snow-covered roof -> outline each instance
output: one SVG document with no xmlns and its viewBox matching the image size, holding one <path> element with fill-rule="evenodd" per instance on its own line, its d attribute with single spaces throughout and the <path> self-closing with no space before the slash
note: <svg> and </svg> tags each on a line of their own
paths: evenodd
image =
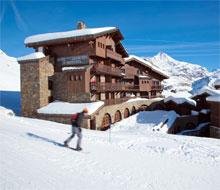
<svg viewBox="0 0 220 190">
<path fill-rule="evenodd" d="M 148 76 L 140 75 L 137 77 L 142 78 L 150 78 Z"/>
<path fill-rule="evenodd" d="M 90 115 L 92 114 L 102 106 L 104 105 L 104 102 L 102 101 L 87 103 L 72 103 L 57 101 L 50 103 L 47 105 L 37 110 L 38 113 L 51 114 L 72 114 L 80 112 L 85 108 L 89 109 L 88 110 L 88 114 Z"/>
<path fill-rule="evenodd" d="M 82 67 L 62 67 L 62 71 L 73 70 L 82 70 L 87 68 L 84 66 L 80 66 Z"/>
<path fill-rule="evenodd" d="M 38 59 L 43 58 L 45 57 L 44 53 L 40 52 L 33 52 L 35 53 L 28 54 L 28 55 L 17 58 L 17 61 L 21 61 L 34 60 Z"/>
<path fill-rule="evenodd" d="M 159 68 L 155 66 L 148 60 L 146 60 L 142 58 L 135 55 L 131 55 L 127 58 L 124 58 L 126 63 L 127 62 L 134 60 L 148 67 L 157 73 L 165 77 L 165 78 L 169 78 L 168 74 L 167 74 L 163 71 L 159 69 Z"/>
<path fill-rule="evenodd" d="M 214 82 L 214 86 L 219 86 L 220 84 L 220 79 L 218 79 Z"/>
<path fill-rule="evenodd" d="M 192 97 L 193 97 L 204 94 L 205 93 L 209 94 L 210 95 L 220 95 L 220 90 L 211 89 L 210 87 L 206 86 L 204 87 L 203 88 L 199 90 L 195 93 L 194 94 Z"/>
<path fill-rule="evenodd" d="M 128 102 L 142 101 L 149 100 L 146 98 L 142 98 L 138 97 L 136 98 L 132 98 L 127 101 Z"/>
<path fill-rule="evenodd" d="M 213 96 L 209 96 L 205 99 L 208 101 L 215 102 L 220 102 L 220 95 L 211 95 Z"/>
<path fill-rule="evenodd" d="M 93 35 L 97 35 L 102 34 L 108 32 L 113 32 L 119 30 L 115 27 L 103 27 L 101 28 L 89 28 L 73 30 L 69 31 L 61 32 L 47 33 L 30 36 L 25 39 L 24 43 L 27 45 L 27 44 L 31 44 L 36 43 L 49 41 L 54 40 L 70 38 L 79 37 L 89 36 Z"/>
<path fill-rule="evenodd" d="M 177 104 L 181 104 L 186 103 L 190 104 L 194 106 L 196 106 L 196 101 L 195 101 L 190 98 L 177 96 L 170 96 L 164 99 L 164 101 L 165 103 L 171 101 L 175 102 Z"/>
</svg>

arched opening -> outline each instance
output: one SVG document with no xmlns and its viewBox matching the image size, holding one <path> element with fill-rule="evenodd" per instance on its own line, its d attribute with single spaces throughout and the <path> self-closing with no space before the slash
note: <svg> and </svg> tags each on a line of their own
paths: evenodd
<svg viewBox="0 0 220 190">
<path fill-rule="evenodd" d="M 141 111 L 145 111 L 147 109 L 147 105 L 144 104 L 140 106 L 139 110 Z"/>
<path fill-rule="evenodd" d="M 120 121 L 122 118 L 121 113 L 118 109 L 115 113 L 114 120 L 116 122 Z"/>
<path fill-rule="evenodd" d="M 128 108 L 125 108 L 124 113 L 124 118 L 125 118 L 129 117 L 130 113 Z"/>
<path fill-rule="evenodd" d="M 136 109 L 133 105 L 132 109 L 131 114 L 135 114 L 136 113 Z"/>
<path fill-rule="evenodd" d="M 111 122 L 111 118 L 110 114 L 106 113 L 103 118 L 102 123 L 101 130 L 108 130 L 106 129 L 110 128 Z"/>
</svg>

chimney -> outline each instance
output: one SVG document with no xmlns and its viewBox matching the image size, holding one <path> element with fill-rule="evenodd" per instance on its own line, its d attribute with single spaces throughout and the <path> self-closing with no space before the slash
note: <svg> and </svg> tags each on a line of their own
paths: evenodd
<svg viewBox="0 0 220 190">
<path fill-rule="evenodd" d="M 81 29 L 85 29 L 86 28 L 86 24 L 82 21 L 78 21 L 77 24 L 77 29 L 80 30 Z"/>
</svg>

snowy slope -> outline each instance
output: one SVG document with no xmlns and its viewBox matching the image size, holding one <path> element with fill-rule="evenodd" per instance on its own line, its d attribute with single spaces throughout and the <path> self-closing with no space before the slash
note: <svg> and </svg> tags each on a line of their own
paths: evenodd
<svg viewBox="0 0 220 190">
<path fill-rule="evenodd" d="M 78 152 L 59 146 L 69 134 L 70 126 L 42 120 L 5 116 L 0 114 L 0 140 L 1 138 L 0 149 L 1 153 L 0 160 L 0 189 L 37 189 L 66 190 L 70 189 L 79 190 L 90 190 L 94 189 L 99 190 L 132 190 L 136 189 L 140 190 L 153 189 L 162 190 L 166 189 L 173 190 L 192 190 L 196 189 L 205 190 L 209 189 L 218 190 L 220 185 L 219 177 L 220 163 L 220 141 L 215 139 L 172 135 L 157 133 L 150 130 L 148 131 L 143 130 L 143 134 L 139 133 L 135 134 L 132 130 L 122 131 L 123 130 L 101 132 L 83 129 L 83 152 Z M 124 128 L 130 121 L 128 117 L 127 123 L 124 123 Z M 134 126 L 138 127 L 139 123 L 137 121 Z M 75 146 L 74 140 L 70 145 Z"/>
<path fill-rule="evenodd" d="M 7 55 L 1 50 L 0 51 L 0 106 L 3 106 L 13 110 L 18 116 L 20 113 L 20 67 L 16 59 L 17 58 L 10 57 Z"/>
<path fill-rule="evenodd" d="M 7 55 L 1 50 L 0 51 L 0 86 L 0 90 L 11 91 L 20 91 L 20 67 L 15 57 L 10 57 Z"/>
<path fill-rule="evenodd" d="M 182 93 L 188 96 L 190 96 L 189 92 L 192 88 L 191 89 L 192 82 L 204 77 L 209 76 L 210 73 L 209 73 L 207 69 L 198 65 L 180 61 L 178 61 L 172 58 L 168 55 L 164 53 L 161 52 L 151 58 L 145 58 L 145 59 L 150 61 L 155 65 L 169 74 L 170 78 L 163 81 L 164 89 L 164 90 L 163 94 L 166 96 L 171 95 L 170 91 L 172 90 L 177 92 L 178 93 Z"/>
</svg>

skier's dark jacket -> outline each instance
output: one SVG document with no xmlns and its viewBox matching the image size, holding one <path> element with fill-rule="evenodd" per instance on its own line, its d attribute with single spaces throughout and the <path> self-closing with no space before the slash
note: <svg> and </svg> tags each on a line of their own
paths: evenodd
<svg viewBox="0 0 220 190">
<path fill-rule="evenodd" d="M 77 127 L 81 128 L 83 124 L 84 114 L 83 112 L 79 112 L 81 113 L 77 113 L 77 117 L 76 120 L 72 120 L 71 123 L 73 127 Z"/>
</svg>

